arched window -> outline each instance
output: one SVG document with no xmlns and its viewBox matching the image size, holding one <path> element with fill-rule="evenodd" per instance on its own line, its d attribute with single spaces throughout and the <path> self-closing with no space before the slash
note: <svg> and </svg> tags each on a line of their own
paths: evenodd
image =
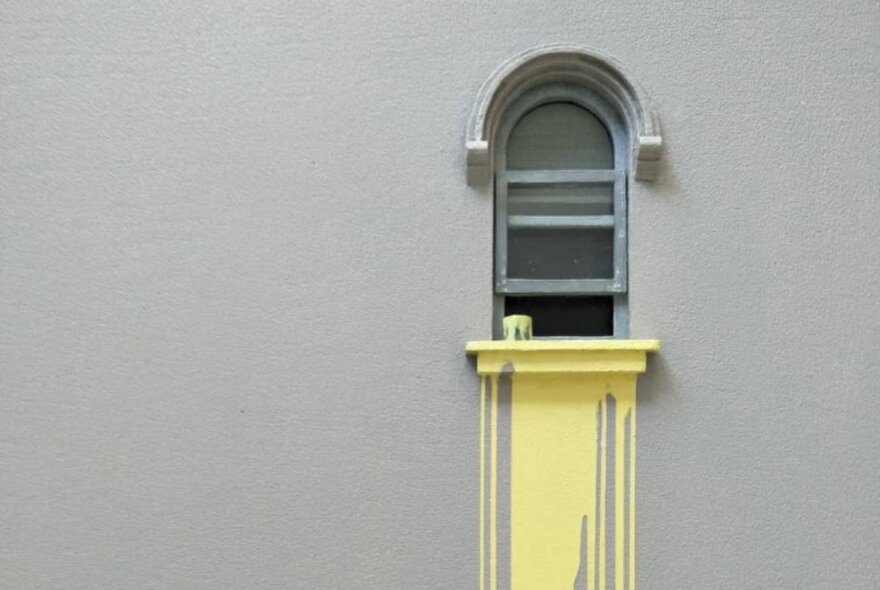
<svg viewBox="0 0 880 590">
<path fill-rule="evenodd" d="M 505 315 L 522 314 L 532 316 L 535 337 L 609 337 L 624 338 L 628 336 L 627 289 L 627 185 L 630 141 L 626 124 L 602 97 L 582 86 L 570 84 L 546 84 L 531 89 L 515 99 L 500 117 L 495 139 L 495 333 L 501 335 L 501 320 Z"/>
<path fill-rule="evenodd" d="M 501 338 L 504 315 L 531 315 L 535 337 L 628 337 L 627 202 L 630 181 L 649 182 L 657 179 L 661 167 L 662 143 L 659 122 L 644 91 L 609 55 L 578 45 L 554 44 L 529 49 L 500 65 L 480 88 L 469 119 L 465 138 L 467 183 L 475 187 L 494 186 L 495 218 L 494 305 L 493 331 L 496 338 Z"/>
</svg>

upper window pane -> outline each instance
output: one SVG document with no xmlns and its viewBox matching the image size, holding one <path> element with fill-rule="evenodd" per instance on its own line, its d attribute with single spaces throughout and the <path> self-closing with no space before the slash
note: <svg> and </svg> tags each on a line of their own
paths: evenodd
<svg viewBox="0 0 880 590">
<path fill-rule="evenodd" d="M 614 163 L 612 141 L 606 128 L 600 120 L 586 109 L 571 103 L 560 102 L 542 105 L 530 111 L 519 120 L 513 129 L 507 143 L 506 154 L 507 170 L 594 169 L 614 169 Z"/>
</svg>

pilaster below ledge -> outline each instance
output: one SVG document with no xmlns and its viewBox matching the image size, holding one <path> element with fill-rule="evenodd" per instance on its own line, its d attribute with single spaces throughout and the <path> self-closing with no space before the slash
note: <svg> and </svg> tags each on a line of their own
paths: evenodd
<svg viewBox="0 0 880 590">
<path fill-rule="evenodd" d="M 660 345 L 659 340 L 496 340 L 467 342 L 466 354 L 476 356 L 478 375 L 496 375 L 502 373 L 556 375 L 591 373 L 616 374 L 636 374 L 645 372 L 647 353 L 659 351 Z"/>
</svg>

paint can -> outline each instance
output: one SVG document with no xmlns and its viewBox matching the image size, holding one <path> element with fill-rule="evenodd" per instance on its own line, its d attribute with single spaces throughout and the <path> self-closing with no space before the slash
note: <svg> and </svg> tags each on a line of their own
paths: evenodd
<svg viewBox="0 0 880 590">
<path fill-rule="evenodd" d="M 533 336 L 532 323 L 532 317 L 527 315 L 509 315 L 503 318 L 503 340 L 531 340 Z"/>
</svg>

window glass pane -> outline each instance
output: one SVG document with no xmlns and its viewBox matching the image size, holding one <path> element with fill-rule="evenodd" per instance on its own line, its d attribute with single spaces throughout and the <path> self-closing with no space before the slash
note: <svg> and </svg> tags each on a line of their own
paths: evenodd
<svg viewBox="0 0 880 590">
<path fill-rule="evenodd" d="M 508 228 L 508 243 L 507 276 L 511 278 L 538 279 L 562 279 L 613 278 L 613 228 Z"/>
<path fill-rule="evenodd" d="M 533 320 L 533 334 L 536 337 L 570 336 L 579 337 L 611 336 L 613 332 L 613 298 L 602 296 L 548 296 L 526 297 L 505 297 L 505 315 L 521 314 L 531 316 Z"/>
<path fill-rule="evenodd" d="M 508 214 L 513 215 L 613 215 L 613 183 L 572 186 L 508 186 Z"/>
<path fill-rule="evenodd" d="M 507 170 L 593 169 L 614 169 L 612 142 L 607 130 L 601 121 L 589 111 L 570 103 L 550 103 L 536 108 L 524 115 L 515 126 L 508 140 L 506 151 Z"/>
</svg>

